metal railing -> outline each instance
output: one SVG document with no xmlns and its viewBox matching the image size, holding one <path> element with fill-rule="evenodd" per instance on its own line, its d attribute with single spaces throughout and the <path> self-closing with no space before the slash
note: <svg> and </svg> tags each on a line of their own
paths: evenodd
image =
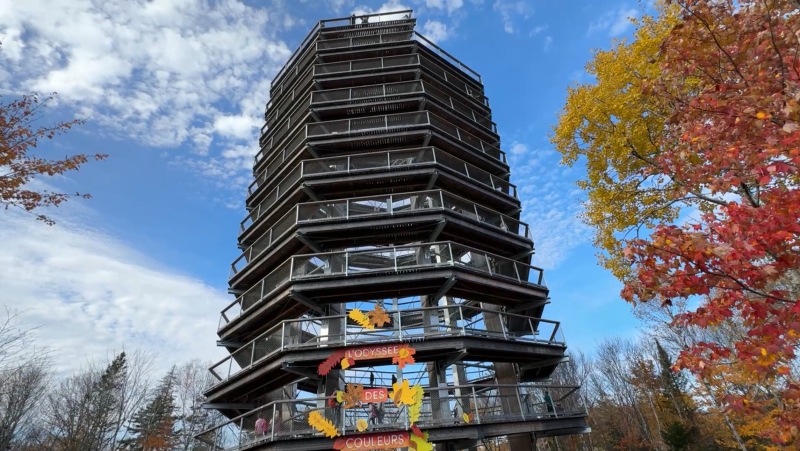
<svg viewBox="0 0 800 451">
<path fill-rule="evenodd" d="M 253 244 L 246 249 L 232 264 L 229 277 L 233 278 L 253 261 L 272 247 L 297 226 L 335 220 L 347 220 L 368 217 L 373 218 L 418 213 L 422 211 L 446 211 L 533 241 L 527 224 L 503 214 L 483 207 L 466 199 L 438 190 L 418 192 L 353 198 L 338 200 L 303 203 L 297 205 L 280 219 Z M 241 232 L 245 232 L 246 228 L 242 223 Z"/>
<path fill-rule="evenodd" d="M 400 32 L 372 35 L 317 41 L 316 46 L 317 51 L 355 48 L 361 46 L 408 41 L 414 40 L 423 43 L 425 47 L 446 61 L 459 69 L 473 80 L 479 83 L 483 82 L 480 75 L 468 66 L 438 46 L 423 35 L 415 31 L 405 31 Z"/>
<path fill-rule="evenodd" d="M 342 174 L 356 174 L 364 172 L 418 167 L 434 164 L 444 167 L 505 195 L 518 199 L 516 186 L 502 179 L 433 147 L 354 155 L 343 157 L 332 157 L 319 159 L 303 160 L 288 174 L 255 206 L 240 224 L 240 231 L 246 231 L 288 192 L 292 191 L 303 180 L 307 177 Z M 268 169 L 254 179 L 248 188 L 248 196 L 253 194 L 275 174 Z M 282 165 L 275 163 L 275 171 Z"/>
<path fill-rule="evenodd" d="M 362 36 L 348 37 L 336 39 L 319 40 L 315 43 L 317 52 L 340 49 L 348 49 L 362 46 L 380 44 L 385 44 L 410 40 L 414 32 L 410 30 L 401 32 L 378 34 Z"/>
<path fill-rule="evenodd" d="M 311 92 L 311 107 L 330 103 L 388 99 L 399 95 L 412 94 L 427 94 L 451 109 L 458 112 L 471 119 L 476 123 L 497 134 L 496 124 L 482 114 L 427 83 L 422 81 L 405 82 L 393 83 L 317 91 Z"/>
<path fill-rule="evenodd" d="M 220 329 L 261 303 L 290 283 L 299 281 L 335 277 L 347 277 L 375 273 L 405 272 L 410 269 L 423 269 L 453 267 L 464 268 L 521 284 L 540 287 L 545 285 L 543 269 L 507 258 L 448 241 L 439 242 L 379 248 L 367 250 L 344 251 L 298 255 L 293 256 L 271 272 L 244 293 L 239 296 L 221 312 Z"/>
<path fill-rule="evenodd" d="M 415 340 L 459 336 L 481 337 L 515 342 L 567 346 L 561 323 L 531 316 L 507 313 L 463 305 L 449 306 L 427 307 L 387 312 L 393 322 L 384 327 L 370 330 L 354 324 L 344 315 L 288 320 L 276 325 L 209 368 L 219 384 L 282 352 L 331 346 L 365 345 L 392 342 L 411 342 Z"/>
<path fill-rule="evenodd" d="M 551 419 L 583 417 L 588 414 L 582 399 L 579 385 L 522 385 L 464 385 L 425 389 L 419 419 L 415 424 L 422 429 L 443 426 L 462 426 L 495 424 L 524 421 L 546 421 Z M 222 451 L 237 451 L 255 444 L 283 440 L 303 439 L 324 436 L 309 425 L 307 419 L 310 413 L 316 411 L 324 418 L 330 420 L 342 435 L 358 434 L 356 424 L 359 419 L 370 420 L 367 404 L 346 410 L 343 406 L 330 407 L 326 397 L 271 402 L 195 436 L 195 449 Z M 372 421 L 367 432 L 384 431 L 406 431 L 410 428 L 406 407 L 399 407 L 390 401 L 380 405 L 382 409 L 377 419 Z M 465 413 L 471 416 L 471 422 L 467 425 L 461 417 Z"/>
<path fill-rule="evenodd" d="M 432 127 L 464 144 L 468 147 L 484 154 L 503 163 L 507 162 L 505 152 L 456 126 L 434 114 L 427 111 L 402 113 L 311 123 L 299 128 L 286 146 L 278 146 L 279 140 L 271 139 L 263 145 L 256 157 L 257 162 L 272 149 L 274 145 L 284 148 L 283 154 L 292 154 L 309 139 L 326 137 L 331 138 L 339 136 L 358 136 L 366 134 L 387 133 L 400 131 L 427 126 Z"/>
</svg>

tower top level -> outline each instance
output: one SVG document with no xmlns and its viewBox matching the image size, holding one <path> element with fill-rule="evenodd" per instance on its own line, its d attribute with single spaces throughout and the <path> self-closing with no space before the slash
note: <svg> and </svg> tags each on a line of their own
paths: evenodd
<svg viewBox="0 0 800 451">
<path fill-rule="evenodd" d="M 231 354 L 211 367 L 215 382 L 205 393 L 208 408 L 218 409 L 224 419 L 196 436 L 196 450 L 252 450 L 397 449 L 436 446 L 437 450 L 475 449 L 490 440 L 502 449 L 529 449 L 539 438 L 587 432 L 586 411 L 574 380 L 564 376 L 567 345 L 559 322 L 542 317 L 550 296 L 542 269 L 531 264 L 534 244 L 527 224 L 520 220 L 521 204 L 479 74 L 417 32 L 411 10 L 320 20 L 274 78 L 245 203 L 247 210 L 238 235 L 239 257 L 230 265 L 229 292 L 236 298 L 221 311 L 217 342 Z"/>
</svg>

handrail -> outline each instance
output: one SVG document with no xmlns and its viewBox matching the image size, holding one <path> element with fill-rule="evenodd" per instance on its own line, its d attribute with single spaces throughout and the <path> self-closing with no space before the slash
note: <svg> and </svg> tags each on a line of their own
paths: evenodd
<svg viewBox="0 0 800 451">
<path fill-rule="evenodd" d="M 512 342 L 558 345 L 566 345 L 566 339 L 560 322 L 527 315 L 502 312 L 459 304 L 388 311 L 389 318 L 400 318 L 395 315 L 403 315 L 403 327 L 400 338 L 396 335 L 398 323 L 370 331 L 351 324 L 346 314 L 285 320 L 273 326 L 226 357 L 213 364 L 208 370 L 217 379 L 216 386 L 236 375 L 248 370 L 257 363 L 283 352 L 327 346 L 343 346 L 412 341 L 420 337 L 441 337 L 464 336 L 487 337 Z M 489 330 L 484 321 L 493 316 L 499 317 L 500 330 Z M 322 325 L 333 327 L 341 333 L 323 334 Z M 417 316 L 424 319 L 420 324 L 414 323 L 408 319 Z M 424 317 L 427 312 L 430 316 L 430 323 L 425 323 Z M 438 318 L 448 318 L 444 323 L 440 323 Z"/>
<path fill-rule="evenodd" d="M 362 217 L 391 216 L 416 213 L 423 211 L 447 211 L 493 227 L 508 233 L 531 240 L 529 226 L 523 222 L 465 199 L 440 190 L 424 191 L 375 196 L 369 196 L 317 202 L 300 203 L 278 220 L 261 238 L 251 245 L 231 264 L 230 279 L 234 277 L 253 261 L 272 247 L 297 225 L 358 218 Z M 357 207 L 363 204 L 370 204 L 369 211 Z M 245 232 L 245 225 L 240 224 L 241 232 Z M 394 207 L 400 202 L 401 208 Z"/>
<path fill-rule="evenodd" d="M 436 88 L 421 80 L 399 82 L 315 91 L 311 92 L 310 104 L 312 108 L 338 102 L 348 102 L 356 100 L 379 99 L 412 94 L 425 94 L 429 95 L 451 109 L 469 118 L 478 125 L 497 133 L 496 124 L 487 117 Z"/>
<path fill-rule="evenodd" d="M 310 123 L 300 127 L 293 137 L 284 138 L 289 141 L 288 147 L 284 147 L 284 153 L 291 153 L 308 139 L 334 135 L 351 135 L 355 133 L 382 131 L 389 132 L 393 130 L 404 129 L 412 127 L 432 126 L 473 149 L 503 163 L 507 162 L 506 153 L 499 148 L 483 140 L 455 125 L 428 111 L 419 111 L 417 112 L 410 112 Z M 273 146 L 265 144 L 255 157 L 257 163 Z"/>
<path fill-rule="evenodd" d="M 296 281 L 331 277 L 347 277 L 375 272 L 402 272 L 408 269 L 455 267 L 464 268 L 488 274 L 491 277 L 506 279 L 524 285 L 540 287 L 545 286 L 543 269 L 494 254 L 449 241 L 387 247 L 365 250 L 328 252 L 312 254 L 294 255 L 255 284 L 247 291 L 238 297 L 221 312 L 220 329 L 266 299 L 289 283 Z"/>
<path fill-rule="evenodd" d="M 250 212 L 240 224 L 240 230 L 245 231 L 261 217 L 286 193 L 293 189 L 304 178 L 317 175 L 350 174 L 380 170 L 396 170 L 401 167 L 409 167 L 429 165 L 433 164 L 442 166 L 507 196 L 518 199 L 516 186 L 475 166 L 432 147 L 425 147 L 378 153 L 358 154 L 345 157 L 330 157 L 319 159 L 303 160 L 272 189 Z M 266 171 L 255 178 L 248 188 L 248 195 L 253 195 L 273 174 Z"/>
<path fill-rule="evenodd" d="M 465 384 L 424 388 L 425 394 L 422 398 L 421 415 L 415 424 L 422 429 L 434 427 L 472 427 L 488 424 L 535 421 L 563 418 L 579 418 L 587 416 L 587 409 L 578 385 L 548 384 Z M 369 412 L 362 408 L 345 409 L 344 404 L 333 407 L 328 406 L 331 396 L 290 400 L 276 400 L 219 424 L 194 436 L 196 445 L 222 451 L 237 451 L 251 447 L 257 443 L 266 443 L 278 440 L 295 440 L 324 436 L 309 425 L 306 418 L 309 413 L 315 411 L 333 423 L 337 430 L 345 439 L 352 434 L 359 434 L 356 427 L 358 420 L 367 420 Z M 383 404 L 384 414 L 377 421 L 381 430 L 388 432 L 408 433 L 410 426 L 407 415 L 403 414 L 403 409 L 390 401 Z M 464 423 L 460 418 L 465 414 L 475 417 L 468 423 Z"/>
</svg>

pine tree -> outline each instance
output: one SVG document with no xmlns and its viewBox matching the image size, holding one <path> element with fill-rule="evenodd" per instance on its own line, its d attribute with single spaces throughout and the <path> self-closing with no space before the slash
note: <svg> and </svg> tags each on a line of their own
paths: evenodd
<svg viewBox="0 0 800 451">
<path fill-rule="evenodd" d="M 128 430 L 132 437 L 122 441 L 123 449 L 134 451 L 169 451 L 175 446 L 176 438 L 174 429 L 175 423 L 175 403 L 173 395 L 173 390 L 175 382 L 174 367 L 159 383 L 152 393 L 149 400 L 133 417 Z"/>
</svg>

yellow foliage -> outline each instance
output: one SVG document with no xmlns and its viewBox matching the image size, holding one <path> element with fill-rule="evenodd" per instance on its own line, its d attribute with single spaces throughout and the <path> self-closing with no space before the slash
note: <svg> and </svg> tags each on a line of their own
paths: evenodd
<svg viewBox="0 0 800 451">
<path fill-rule="evenodd" d="M 666 114 L 660 101 L 647 93 L 649 84 L 661 75 L 659 46 L 677 21 L 677 8 L 662 6 L 660 18 L 644 17 L 636 22 L 638 27 L 632 42 L 618 41 L 612 50 L 596 52 L 585 70 L 597 80 L 593 83 L 569 87 L 566 104 L 550 139 L 562 156 L 562 163 L 573 165 L 579 158 L 585 160 L 587 170 L 586 179 L 577 183 L 587 194 L 588 200 L 583 220 L 595 229 L 595 245 L 609 255 L 601 255 L 601 264 L 611 270 L 616 277 L 623 279 L 630 267 L 623 258 L 619 235 L 640 225 L 651 225 L 657 220 L 671 221 L 677 217 L 678 209 L 670 204 L 673 199 L 672 182 L 658 176 L 642 176 L 659 150 L 655 144 L 664 126 Z"/>
<path fill-rule="evenodd" d="M 433 451 L 433 445 L 428 442 L 429 436 L 429 432 L 424 432 L 422 438 L 414 434 L 410 434 L 411 448 L 417 451 Z"/>
</svg>

